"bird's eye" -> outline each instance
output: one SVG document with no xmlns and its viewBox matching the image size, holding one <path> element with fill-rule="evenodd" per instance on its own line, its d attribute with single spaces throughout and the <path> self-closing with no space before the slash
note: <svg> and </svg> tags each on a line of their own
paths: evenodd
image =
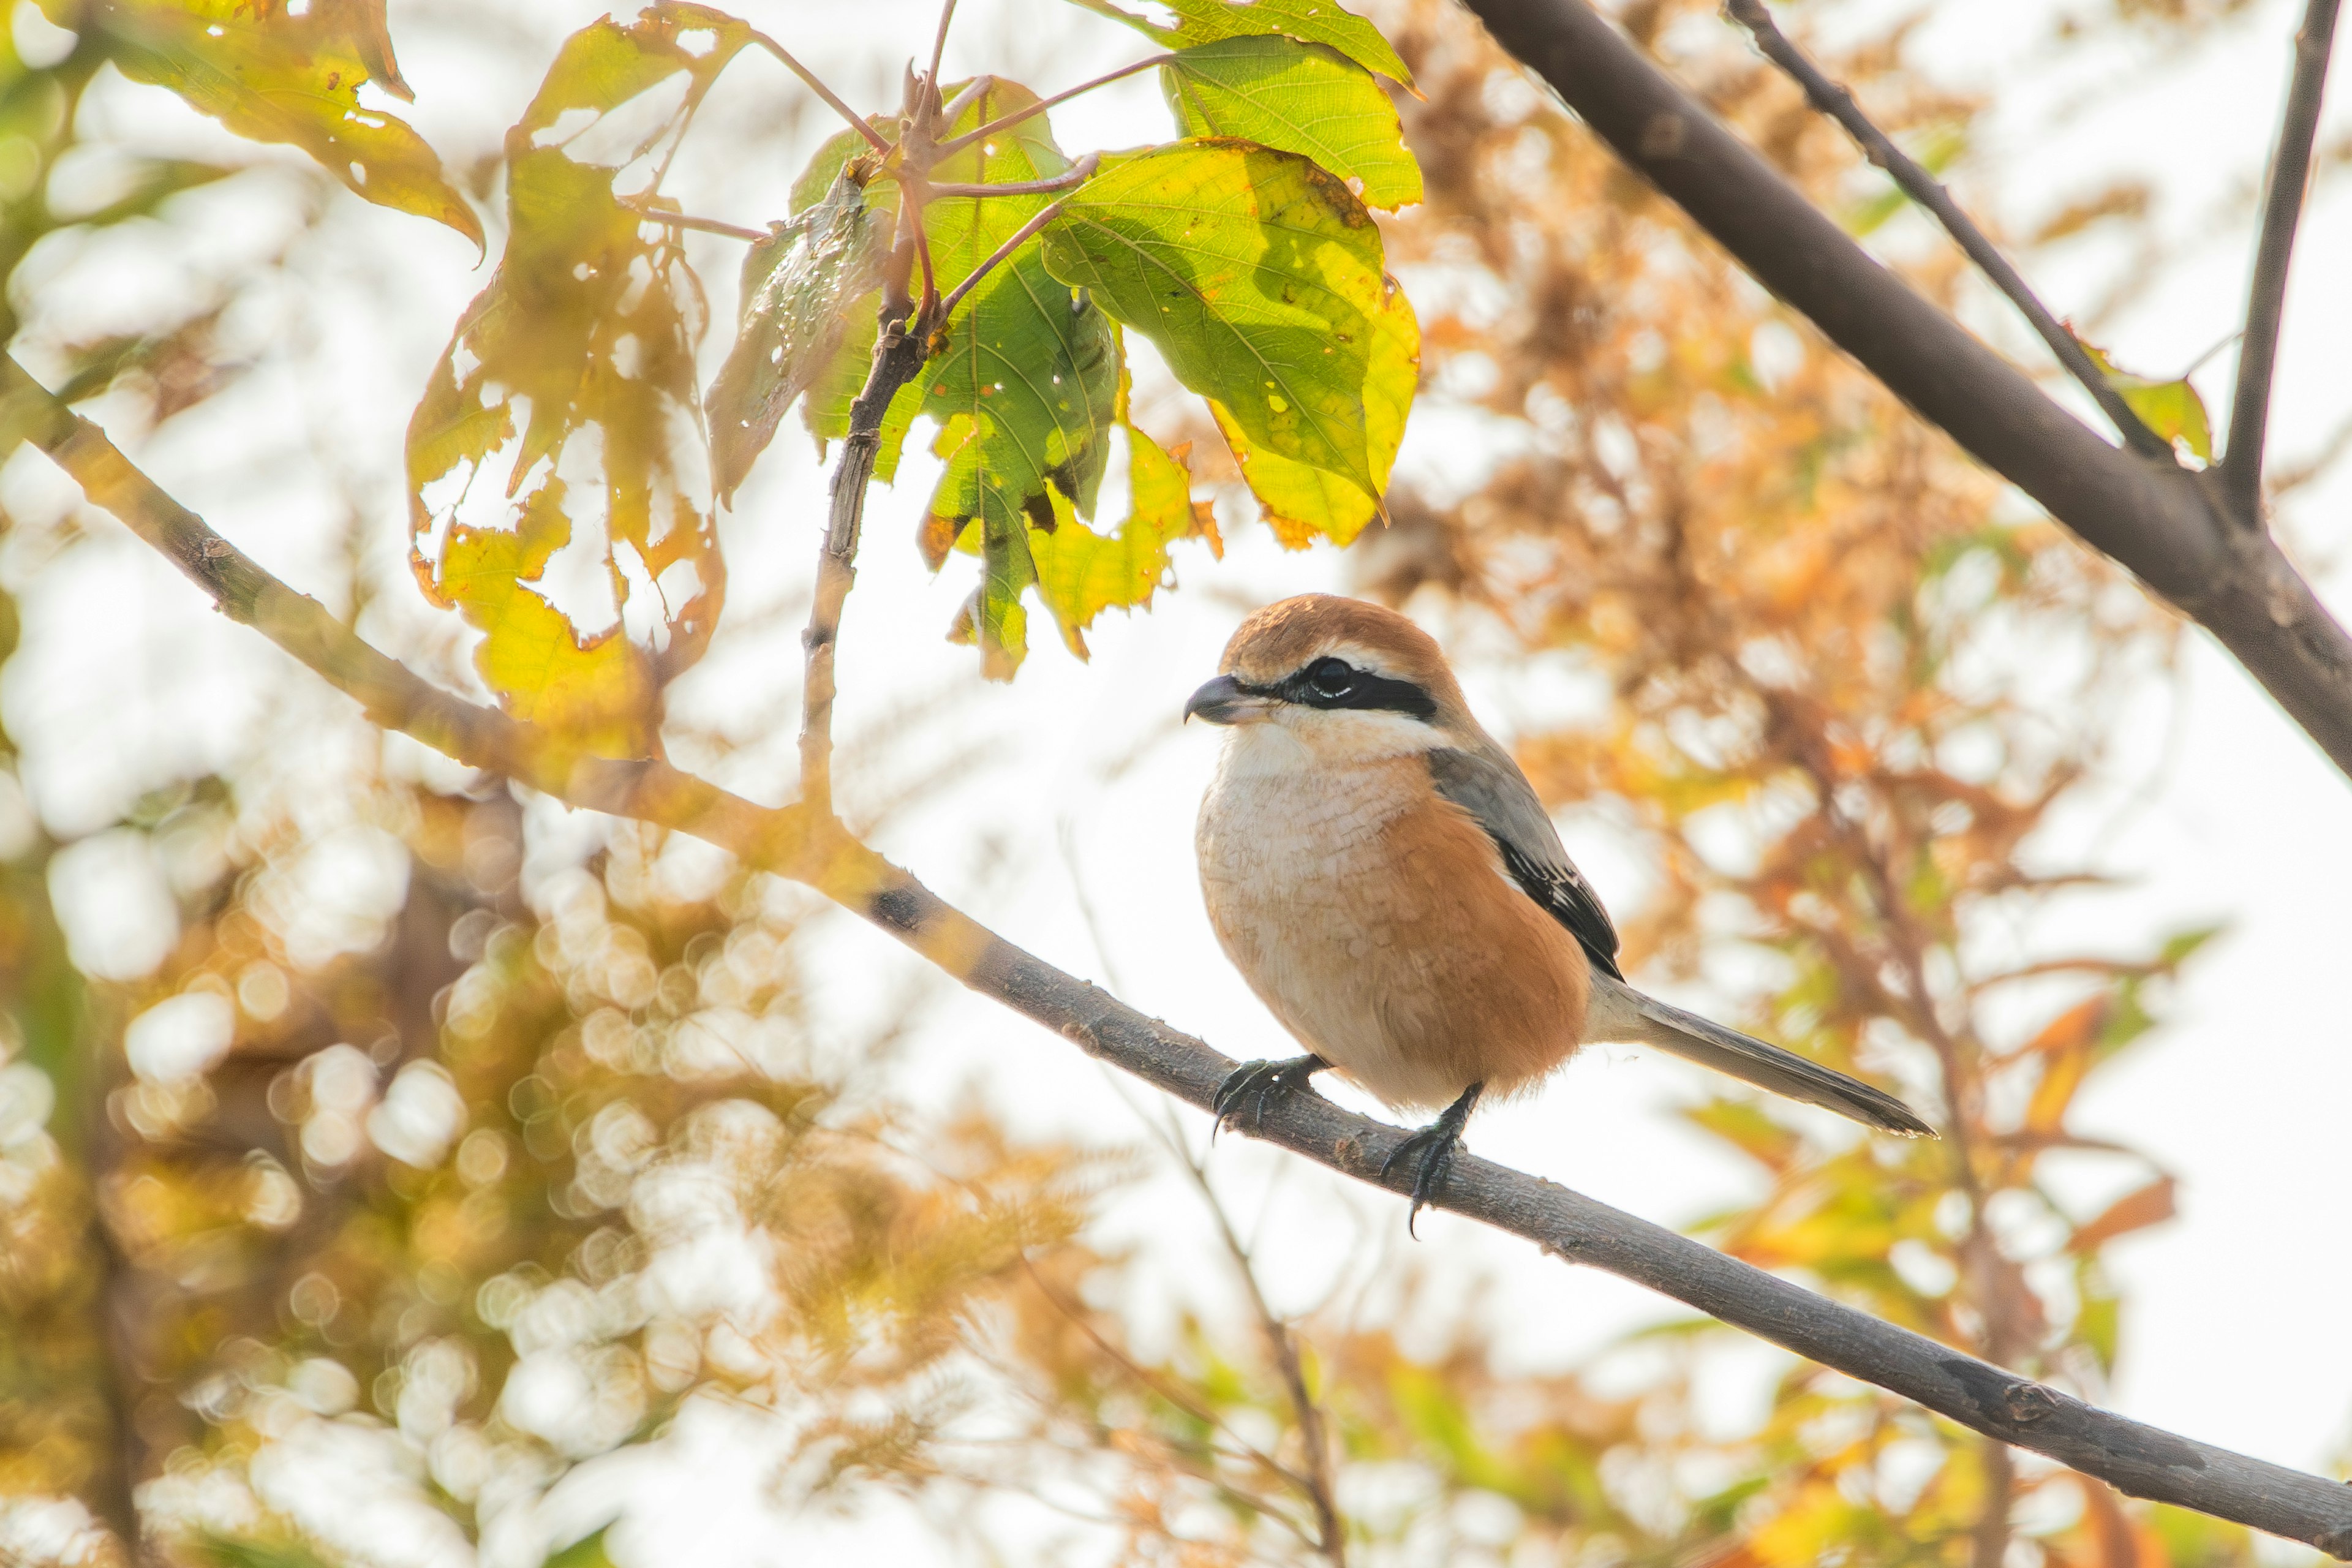
<svg viewBox="0 0 2352 1568">
<path fill-rule="evenodd" d="M 1336 697 L 1347 694 L 1355 684 L 1358 672 L 1344 661 L 1335 658 L 1326 658 L 1317 661 L 1307 672 L 1307 682 L 1311 689 L 1322 696 Z"/>
</svg>

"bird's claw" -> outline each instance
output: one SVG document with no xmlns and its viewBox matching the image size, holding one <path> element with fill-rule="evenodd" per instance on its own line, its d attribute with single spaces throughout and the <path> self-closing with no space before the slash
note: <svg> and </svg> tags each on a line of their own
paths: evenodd
<svg viewBox="0 0 2352 1568">
<path fill-rule="evenodd" d="M 1307 1088 L 1313 1074 L 1328 1066 L 1319 1057 L 1311 1055 L 1280 1060 L 1254 1060 L 1238 1067 L 1221 1083 L 1213 1100 L 1213 1136 L 1229 1123 L 1246 1118 L 1248 1127 L 1254 1131 L 1261 1128 L 1266 1102 Z"/>
<path fill-rule="evenodd" d="M 1462 1145 L 1462 1131 L 1483 1089 L 1483 1084 L 1474 1084 L 1431 1124 L 1406 1136 L 1381 1163 L 1381 1178 L 1384 1185 L 1394 1169 L 1409 1158 L 1418 1155 L 1408 1215 L 1408 1234 L 1417 1239 L 1416 1221 L 1420 1210 L 1434 1202 L 1444 1190 Z"/>
</svg>

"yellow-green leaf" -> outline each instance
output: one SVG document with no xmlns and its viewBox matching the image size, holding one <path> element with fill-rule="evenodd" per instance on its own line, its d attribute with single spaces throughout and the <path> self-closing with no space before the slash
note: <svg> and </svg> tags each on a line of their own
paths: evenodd
<svg viewBox="0 0 2352 1568">
<path fill-rule="evenodd" d="M 1238 138 L 1305 156 L 1344 180 L 1368 205 L 1391 209 L 1422 200 L 1423 187 L 1418 163 L 1404 145 L 1397 110 L 1368 71 L 1327 46 L 1305 44 L 1281 35 L 1233 37 L 1181 50 L 1161 71 L 1163 88 L 1183 136 Z"/>
<path fill-rule="evenodd" d="M 1327 0 L 1162 0 L 1177 20 L 1174 27 L 1160 26 L 1107 0 L 1074 0 L 1078 5 L 1133 27 L 1170 48 L 1180 48 L 1236 37 L 1283 35 L 1304 42 L 1326 44 L 1360 66 L 1410 88 L 1412 75 L 1375 26 Z"/>
<path fill-rule="evenodd" d="M 1086 289 L 1113 316 L 1152 340 L 1181 383 L 1212 401 L 1268 514 L 1294 525 L 1295 536 L 1350 536 L 1378 510 L 1417 381 L 1420 337 L 1410 304 L 1383 269 L 1381 236 L 1360 201 L 1307 158 L 1232 140 L 1183 142 L 1114 162 L 1076 194 L 1045 235 L 1045 261 L 1058 279 Z"/>
<path fill-rule="evenodd" d="M 1071 652 L 1083 658 L 1089 655 L 1083 632 L 1105 608 L 1132 609 L 1148 605 L 1171 569 L 1170 545 L 1181 539 L 1202 536 L 1220 554 L 1222 547 L 1209 503 L 1192 500 L 1186 447 L 1168 452 L 1149 436 L 1129 424 L 1124 427 L 1129 445 L 1129 514 L 1112 535 L 1098 534 L 1077 518 L 1067 500 L 1054 491 L 1056 527 L 1050 531 L 1032 528 L 1026 541 L 1039 592 Z"/>
<path fill-rule="evenodd" d="M 710 514 L 694 359 L 702 327 L 699 292 L 673 238 L 615 197 L 616 180 L 656 170 L 716 73 L 749 37 L 743 25 L 698 6 L 658 6 L 626 26 L 603 20 L 571 37 L 508 142 L 509 233 L 497 275 L 467 310 L 410 424 L 407 450 L 414 553 L 421 584 L 484 633 L 477 668 L 509 711 L 557 730 L 569 743 L 603 754 L 642 757 L 653 751 L 660 683 L 700 656 L 719 611 L 725 579 Z M 604 115 L 683 73 L 688 87 L 654 135 L 598 136 Z"/>
<path fill-rule="evenodd" d="M 863 186 L 845 171 L 824 200 L 771 229 L 769 237 L 753 245 L 742 268 L 739 336 L 712 386 L 708 405 L 711 423 L 714 481 L 720 499 L 730 499 L 790 405 L 826 372 L 847 333 L 851 310 L 877 287 L 890 242 L 890 217 L 868 206 Z"/>
<path fill-rule="evenodd" d="M 58 25 L 99 32 L 109 58 L 130 79 L 167 88 L 240 137 L 299 146 L 352 190 L 371 202 L 436 219 L 482 244 L 482 228 L 469 206 L 447 182 L 434 149 L 405 121 L 360 103 L 359 88 L 370 80 L 395 97 L 410 97 L 393 59 L 382 0 L 313 0 L 305 7 L 281 0 L 44 0 L 44 9 Z"/>
<path fill-rule="evenodd" d="M 2210 418 L 2200 395 L 2187 378 L 2166 381 L 2153 380 L 2119 370 L 2105 351 L 2078 338 L 2084 351 L 2135 414 L 2161 439 L 2182 446 L 2200 460 L 2210 464 L 2213 457 Z"/>
<path fill-rule="evenodd" d="M 1056 495 L 1090 516 L 1108 457 L 1108 440 L 1118 393 L 1120 346 L 1102 310 L 1049 273 L 1034 238 L 981 279 L 946 324 L 946 350 L 924 367 L 922 410 L 941 423 L 934 450 L 948 465 L 931 501 L 923 538 L 933 564 L 975 519 L 982 524 L 984 590 L 971 626 L 991 679 L 1010 679 L 1025 655 L 1025 619 L 1018 597 L 1035 577 L 1025 542 L 1031 524 L 1051 525 Z M 926 231 L 942 291 L 963 280 L 1052 198 L 1036 195 L 938 198 L 926 210 Z M 1007 184 L 1055 177 L 1069 168 L 1042 113 L 939 164 L 932 175 L 940 183 Z M 951 131 L 979 125 L 1036 101 L 1025 88 L 998 82 L 973 99 Z"/>
</svg>

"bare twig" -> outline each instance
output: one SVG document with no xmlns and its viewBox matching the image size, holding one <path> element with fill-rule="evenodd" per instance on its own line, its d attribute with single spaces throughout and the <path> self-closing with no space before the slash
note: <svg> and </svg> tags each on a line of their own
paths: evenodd
<svg viewBox="0 0 2352 1568">
<path fill-rule="evenodd" d="M 874 151 L 888 153 L 893 145 L 879 134 L 868 122 L 843 101 L 818 77 L 801 63 L 771 37 L 755 29 L 750 35 L 752 41 L 766 50 L 794 74 L 865 139 Z"/>
<path fill-rule="evenodd" d="M 983 278 L 1063 212 L 1067 198 L 1041 209 L 1011 236 L 993 252 L 984 258 L 940 301 L 939 319 L 945 321 L 971 290 Z M 1081 183 L 1092 174 L 1097 159 L 1090 153 L 1071 171 L 1074 178 L 1065 184 Z"/>
<path fill-rule="evenodd" d="M 946 43 L 958 0 L 944 0 L 935 37 L 934 48 L 929 64 L 929 79 L 935 87 L 939 78 Z"/>
<path fill-rule="evenodd" d="M 984 197 L 1046 194 L 1067 190 L 1090 177 L 1098 162 L 1097 155 L 1090 153 L 1069 172 L 1058 176 L 1029 181 L 992 184 L 954 183 L 927 184 L 926 189 L 930 195 L 941 197 Z"/>
<path fill-rule="evenodd" d="M 1836 121 L 1860 147 L 1868 160 L 1889 174 L 1907 195 L 1932 213 L 1963 250 L 2030 322 L 2062 364 L 2089 393 L 2128 446 L 2144 455 L 2173 461 L 2171 445 L 2146 426 L 2088 355 L 2074 334 L 2051 313 L 2007 259 L 1928 171 L 1906 155 L 1862 112 L 1850 89 L 1826 77 L 1779 28 L 1761 0 L 1724 0 L 1728 13 L 1748 29 L 1766 57 L 1801 85 L 1816 110 Z"/>
<path fill-rule="evenodd" d="M 754 867 L 800 880 L 897 938 L 959 980 L 1108 1062 L 1203 1110 L 1235 1064 L 1213 1049 L 1017 948 L 944 901 L 809 804 L 764 808 L 656 760 L 617 761 L 586 754 L 560 735 L 434 689 L 268 573 L 135 468 L 95 426 L 77 416 L 7 357 L 0 356 L 0 426 L 42 448 L 101 506 L 174 563 L 231 617 L 250 625 L 361 704 L 372 718 L 470 764 L 505 773 L 574 806 L 632 818 L 704 838 Z M 2180 1505 L 2352 1558 L 2352 1488 L 2179 1436 L 2104 1410 L 1869 1315 L 1553 1184 L 1465 1154 L 1459 1158 L 1438 1205 L 1528 1239 L 1561 1259 L 1599 1267 L 2006 1443 L 2035 1451 L 2138 1496 Z M 1303 1092 L 1270 1104 L 1250 1132 L 1349 1177 L 1402 1193 L 1410 1173 L 1381 1173 L 1405 1133 Z"/>
<path fill-rule="evenodd" d="M 902 284 L 882 307 L 882 321 L 868 379 L 851 407 L 850 426 L 832 482 L 828 524 L 819 546 L 814 593 L 805 632 L 803 719 L 800 743 L 803 805 L 831 818 L 831 717 L 836 692 L 835 658 L 841 617 L 854 580 L 864 500 L 878 454 L 882 424 L 898 392 L 921 370 L 929 327 L 940 317 L 928 309 L 910 324 Z"/>
<path fill-rule="evenodd" d="M 1170 62 L 1174 57 L 1164 53 L 1126 66 L 1044 99 L 990 121 L 939 145 L 935 155 L 943 159 L 976 142 L 1045 111 L 1066 100 L 1140 71 Z"/>
<path fill-rule="evenodd" d="M 1174 1136 L 1172 1128 L 1165 1141 L 1185 1169 L 1207 1207 L 1257 1318 L 1298 1426 L 1306 1460 L 1306 1475 L 1292 1477 L 1307 1493 L 1317 1518 L 1317 1550 L 1337 1568 L 1344 1568 L 1346 1558 L 1345 1525 L 1337 1507 L 1335 1477 L 1324 1412 L 1307 1385 L 1297 1338 L 1287 1323 L 1272 1310 L 1255 1271 L 1254 1258 L 1232 1225 L 1230 1215 L 1210 1184 L 1203 1164 Z"/>
<path fill-rule="evenodd" d="M 2295 63 L 2267 181 L 2263 216 L 2251 286 L 2228 435 L 2221 463 L 2221 486 L 2231 520 L 2244 528 L 2262 529 L 2262 474 L 2273 381 L 2291 258 L 2306 191 L 2338 9 L 2337 0 L 2310 0 L 2294 44 Z"/>
</svg>

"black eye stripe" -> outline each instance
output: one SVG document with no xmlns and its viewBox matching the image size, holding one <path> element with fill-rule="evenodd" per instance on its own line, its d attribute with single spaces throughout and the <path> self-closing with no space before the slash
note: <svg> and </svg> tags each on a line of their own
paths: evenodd
<svg viewBox="0 0 2352 1568">
<path fill-rule="evenodd" d="M 1328 658 L 1313 662 L 1271 687 L 1255 689 L 1283 700 L 1319 709 L 1396 711 L 1427 721 L 1435 715 L 1435 704 L 1425 689 L 1415 683 L 1381 675 Z"/>
</svg>

